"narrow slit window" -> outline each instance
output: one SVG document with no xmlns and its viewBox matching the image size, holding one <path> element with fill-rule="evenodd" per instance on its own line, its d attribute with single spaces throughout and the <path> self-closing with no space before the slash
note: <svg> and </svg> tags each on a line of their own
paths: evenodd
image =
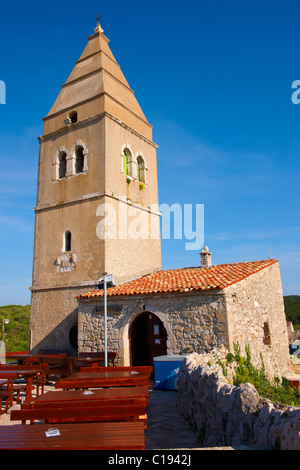
<svg viewBox="0 0 300 470">
<path fill-rule="evenodd" d="M 59 161 L 59 178 L 64 178 L 66 175 L 66 166 L 67 168 L 66 153 L 64 152 L 60 152 L 58 159 Z"/>
<path fill-rule="evenodd" d="M 270 345 L 271 343 L 271 336 L 270 332 L 269 323 L 267 322 L 265 322 L 263 326 L 264 335 L 263 342 L 266 345 Z"/>
<path fill-rule="evenodd" d="M 71 233 L 70 231 L 66 231 L 65 234 L 65 242 L 64 251 L 66 252 L 71 251 Z"/>
<path fill-rule="evenodd" d="M 127 175 L 127 157 L 124 151 L 123 160 L 123 170 L 125 175 Z"/>
<path fill-rule="evenodd" d="M 132 156 L 130 151 L 126 148 L 123 153 L 123 166 L 124 174 L 130 176 L 132 176 Z"/>
<path fill-rule="evenodd" d="M 83 172 L 84 164 L 84 155 L 83 151 L 84 151 L 82 146 L 77 146 L 76 149 L 75 153 L 76 155 L 76 165 L 75 163 L 76 169 L 76 174 L 81 173 Z"/>
<path fill-rule="evenodd" d="M 137 158 L 137 177 L 138 181 L 143 182 L 145 182 L 145 163 L 143 157 L 139 156 Z"/>
</svg>

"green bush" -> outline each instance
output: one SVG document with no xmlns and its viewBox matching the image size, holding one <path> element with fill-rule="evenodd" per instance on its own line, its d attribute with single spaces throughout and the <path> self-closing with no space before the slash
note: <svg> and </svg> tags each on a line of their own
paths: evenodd
<svg viewBox="0 0 300 470">
<path fill-rule="evenodd" d="M 246 354 L 246 358 L 241 356 L 240 346 L 234 343 L 234 354 L 229 354 L 227 358 L 227 362 L 234 363 L 234 375 L 233 382 L 236 386 L 247 382 L 252 384 L 260 395 L 274 402 L 279 402 L 287 405 L 296 406 L 300 406 L 300 391 L 290 386 L 288 380 L 283 378 L 282 381 L 279 377 L 275 376 L 272 384 L 265 374 L 265 368 L 262 355 L 260 356 L 261 358 L 262 365 L 260 369 L 254 367 L 251 361 L 250 347 L 246 346 L 245 350 Z"/>
<path fill-rule="evenodd" d="M 284 296 L 284 304 L 285 308 L 286 318 L 287 321 L 291 321 L 295 330 L 300 329 L 300 296 L 298 295 L 290 295 L 288 296 Z"/>
<path fill-rule="evenodd" d="M 8 319 L 9 323 L 5 325 L 3 341 L 5 342 L 6 352 L 14 352 L 21 351 L 29 349 L 29 328 L 30 306 L 9 305 L 7 306 L 0 306 L 0 329 L 2 329 L 2 319 Z"/>
</svg>

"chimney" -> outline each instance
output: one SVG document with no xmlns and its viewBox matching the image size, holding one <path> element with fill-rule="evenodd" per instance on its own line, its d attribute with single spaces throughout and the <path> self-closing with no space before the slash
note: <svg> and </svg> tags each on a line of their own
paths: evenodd
<svg viewBox="0 0 300 470">
<path fill-rule="evenodd" d="M 200 253 L 201 263 L 201 267 L 203 268 L 210 267 L 212 264 L 211 258 L 211 254 L 207 246 L 205 246 Z"/>
</svg>

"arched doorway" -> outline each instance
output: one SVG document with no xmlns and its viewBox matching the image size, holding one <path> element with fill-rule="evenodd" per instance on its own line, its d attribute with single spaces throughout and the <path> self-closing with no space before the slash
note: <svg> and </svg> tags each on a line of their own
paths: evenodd
<svg viewBox="0 0 300 470">
<path fill-rule="evenodd" d="M 131 326 L 129 334 L 130 342 L 131 365 L 135 366 L 148 365 L 153 366 L 153 358 L 157 356 L 166 355 L 167 353 L 167 332 L 161 320 L 154 314 L 150 312 L 144 312 L 135 318 Z"/>
</svg>

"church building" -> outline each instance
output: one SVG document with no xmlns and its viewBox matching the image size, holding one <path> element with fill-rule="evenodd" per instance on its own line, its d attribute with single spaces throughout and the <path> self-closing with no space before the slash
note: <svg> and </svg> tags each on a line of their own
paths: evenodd
<svg viewBox="0 0 300 470">
<path fill-rule="evenodd" d="M 31 348 L 69 348 L 69 334 L 73 337 L 77 322 L 77 303 L 76 296 L 96 287 L 103 272 L 113 273 L 115 283 L 120 283 L 161 269 L 160 226 L 160 215 L 158 211 L 158 197 L 156 151 L 157 146 L 152 140 L 152 127 L 148 122 L 108 45 L 108 41 L 99 23 L 93 35 L 88 38 L 88 43 L 48 114 L 43 120 L 43 135 L 39 137 L 39 154 L 37 200 L 35 209 L 35 223 L 31 313 Z M 137 242 L 136 237 L 127 237 L 126 220 L 130 229 L 130 220 L 138 219 L 151 228 L 153 236 Z M 107 226 L 103 224 L 104 215 L 108 222 Z"/>
<path fill-rule="evenodd" d="M 99 23 L 49 112 L 43 120 L 43 135 L 39 137 L 39 155 L 37 201 L 35 209 L 35 228 L 30 333 L 30 349 L 66 349 L 71 356 L 81 352 L 104 351 L 104 292 L 100 283 L 105 273 L 109 274 L 111 283 L 107 291 L 108 335 L 108 349 L 118 353 L 118 365 L 151 365 L 155 356 L 206 352 L 222 344 L 232 351 L 233 344 L 239 342 L 242 347 L 250 345 L 253 358 L 259 364 L 261 352 L 267 367 L 274 370 L 274 360 L 279 374 L 289 369 L 288 339 L 278 261 L 273 259 L 218 265 L 213 265 L 207 246 L 202 250 L 199 265 L 193 268 L 161 270 L 160 221 L 158 199 L 156 145 L 152 139 L 152 127 L 148 122 L 108 45 L 108 41 Z"/>
</svg>

